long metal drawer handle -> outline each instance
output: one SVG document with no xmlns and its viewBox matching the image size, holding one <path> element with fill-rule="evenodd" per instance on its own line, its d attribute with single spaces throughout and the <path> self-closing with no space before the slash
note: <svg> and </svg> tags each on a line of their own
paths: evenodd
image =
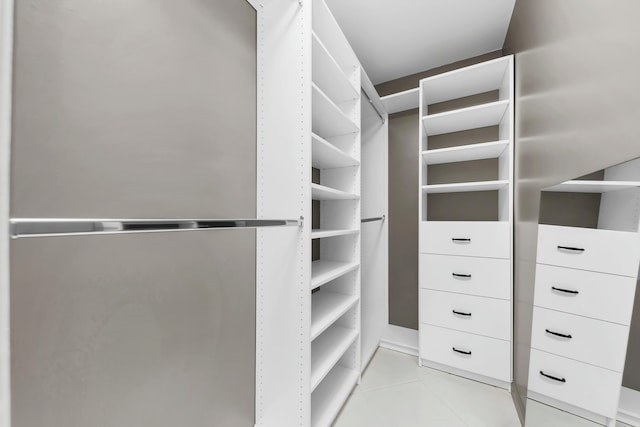
<svg viewBox="0 0 640 427">
<path fill-rule="evenodd" d="M 458 311 L 454 309 L 452 312 L 457 315 L 463 316 L 467 316 L 469 317 L 473 314 L 470 312 L 464 312 Z"/>
<path fill-rule="evenodd" d="M 455 243 L 469 243 L 471 242 L 471 238 L 455 238 L 455 237 L 451 240 Z"/>
<path fill-rule="evenodd" d="M 555 291 L 565 293 L 574 295 L 578 295 L 579 293 L 579 291 L 575 290 L 571 290 L 562 288 L 554 287 L 556 286 L 551 286 L 551 289 Z"/>
<path fill-rule="evenodd" d="M 540 370 L 539 373 L 543 376 L 548 378 L 559 382 L 566 383 L 566 379 L 565 378 L 561 378 L 551 375 L 544 373 L 544 371 Z"/>
<path fill-rule="evenodd" d="M 552 335 L 564 338 L 571 339 L 572 339 L 572 335 L 568 334 L 565 334 L 557 332 L 547 329 L 545 329 L 545 332 Z"/>
<path fill-rule="evenodd" d="M 455 348 L 457 347 L 452 347 L 452 350 L 455 352 L 467 355 L 471 355 L 473 353 L 469 350 L 462 350 Z"/>
<path fill-rule="evenodd" d="M 558 245 L 557 248 L 560 250 L 564 250 L 574 252 L 583 252 L 586 250 L 583 248 L 581 248 L 569 246 Z"/>
<path fill-rule="evenodd" d="M 454 277 L 463 278 L 470 278 L 472 277 L 471 274 L 466 274 L 452 273 L 453 278 Z"/>
</svg>

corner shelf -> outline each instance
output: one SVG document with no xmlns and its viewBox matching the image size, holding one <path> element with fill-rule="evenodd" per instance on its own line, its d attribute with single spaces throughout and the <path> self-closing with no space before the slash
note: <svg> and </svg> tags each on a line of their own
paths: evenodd
<svg viewBox="0 0 640 427">
<path fill-rule="evenodd" d="M 330 99 L 337 103 L 356 100 L 359 94 L 327 48 L 316 34 L 312 32 L 312 48 L 313 82 L 319 86 Z"/>
<path fill-rule="evenodd" d="M 323 92 L 316 84 L 312 83 L 312 128 L 314 133 L 325 138 L 356 133 L 359 131 L 359 127 Z"/>
<path fill-rule="evenodd" d="M 359 229 L 337 229 L 333 230 L 323 229 L 315 229 L 311 231 L 311 238 L 314 239 L 326 238 L 333 237 L 350 235 L 354 235 L 359 233 Z"/>
<path fill-rule="evenodd" d="M 336 365 L 312 394 L 312 412 L 311 427 L 329 427 L 339 412 L 357 381 L 359 376 L 358 371 Z"/>
<path fill-rule="evenodd" d="M 311 289 L 314 289 L 358 268 L 360 264 L 356 261 L 352 262 L 347 262 L 331 261 L 320 260 L 312 262 L 312 268 Z"/>
<path fill-rule="evenodd" d="M 545 189 L 545 191 L 558 192 L 587 193 L 603 193 L 640 187 L 640 181 L 603 181 L 581 180 L 571 180 Z"/>
<path fill-rule="evenodd" d="M 495 181 L 486 181 L 474 182 L 458 183 L 444 184 L 426 185 L 422 186 L 422 191 L 427 194 L 440 193 L 470 192 L 477 191 L 486 191 L 499 190 L 508 186 L 510 181 L 506 180 L 497 180 Z"/>
<path fill-rule="evenodd" d="M 359 301 L 359 296 L 355 295 L 348 295 L 332 292 L 321 291 L 312 295 L 311 336 L 311 340 L 314 340 Z"/>
<path fill-rule="evenodd" d="M 356 200 L 360 199 L 360 196 L 356 194 L 346 192 L 317 184 L 311 183 L 312 191 L 312 200 Z"/>
<path fill-rule="evenodd" d="M 382 97 L 381 96 L 381 101 L 389 114 L 415 109 L 419 108 L 419 97 L 420 89 L 418 88 L 411 89 Z"/>
<path fill-rule="evenodd" d="M 348 349 L 355 341 L 358 336 L 358 331 L 354 329 L 350 329 L 334 325 L 321 334 L 312 344 L 311 379 L 311 387 L 312 393 L 336 364 Z"/>
<path fill-rule="evenodd" d="M 508 140 L 498 141 L 483 143 L 465 145 L 440 149 L 428 150 L 422 152 L 424 164 L 430 165 L 485 159 L 498 158 L 508 149 L 509 144 Z"/>
<path fill-rule="evenodd" d="M 425 135 L 429 136 L 449 133 L 471 129 L 485 127 L 499 124 L 508 108 L 509 104 L 509 100 L 504 100 L 441 113 L 432 115 L 423 116 L 422 120 L 424 127 Z"/>
<path fill-rule="evenodd" d="M 317 135 L 312 133 L 312 166 L 319 169 L 336 168 L 341 167 L 356 166 L 360 164 L 360 162 L 347 154 L 323 138 Z"/>
</svg>

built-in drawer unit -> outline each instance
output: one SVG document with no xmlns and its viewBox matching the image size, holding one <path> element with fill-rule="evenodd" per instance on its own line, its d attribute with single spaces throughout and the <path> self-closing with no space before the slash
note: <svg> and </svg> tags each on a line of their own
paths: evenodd
<svg viewBox="0 0 640 427">
<path fill-rule="evenodd" d="M 532 349 L 530 362 L 528 386 L 529 390 L 598 414 L 612 418 L 616 415 L 622 377 L 621 373 L 598 367 L 541 351 Z"/>
<path fill-rule="evenodd" d="M 504 381 L 510 381 L 510 342 L 429 325 L 422 324 L 420 328 L 420 338 L 421 342 L 420 357 L 426 360 L 449 366 Z"/>
<path fill-rule="evenodd" d="M 505 340 L 510 340 L 510 301 L 480 297 L 432 290 L 420 289 L 420 323 L 433 325 Z"/>
<path fill-rule="evenodd" d="M 420 288 L 430 289 L 503 299 L 510 299 L 511 295 L 510 284 L 510 261 L 506 259 L 485 258 L 428 254 L 419 254 L 420 268 Z"/>
<path fill-rule="evenodd" d="M 539 225 L 538 234 L 538 263 L 614 274 L 633 277 L 637 276 L 640 257 L 640 239 L 638 233 L 571 227 Z"/>
<path fill-rule="evenodd" d="M 628 326 L 588 318 L 546 309 L 534 306 L 532 333 L 532 348 L 548 352 L 619 372 L 623 371 L 624 367 L 628 334 Z"/>
<path fill-rule="evenodd" d="M 498 258 L 510 258 L 510 231 L 508 222 L 478 222 L 438 221 L 436 222 L 421 222 L 420 226 L 419 249 L 421 253 Z"/>
<path fill-rule="evenodd" d="M 535 282 L 535 293 L 534 304 L 538 306 L 626 325 L 630 322 L 633 306 L 636 283 L 635 277 L 627 277 L 539 264 L 536 269 Z"/>
</svg>

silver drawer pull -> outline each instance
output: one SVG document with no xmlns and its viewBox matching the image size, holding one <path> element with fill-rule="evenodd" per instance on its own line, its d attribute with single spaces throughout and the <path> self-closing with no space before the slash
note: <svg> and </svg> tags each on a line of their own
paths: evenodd
<svg viewBox="0 0 640 427">
<path fill-rule="evenodd" d="M 470 355 L 473 353 L 469 350 L 462 350 L 455 348 L 457 347 L 452 347 L 452 350 L 455 352 L 466 355 Z"/>
<path fill-rule="evenodd" d="M 552 380 L 564 383 L 566 383 L 566 379 L 561 377 L 557 377 L 552 375 L 546 374 L 544 371 L 540 370 L 539 373 L 543 376 Z"/>
<path fill-rule="evenodd" d="M 456 273 L 452 273 L 452 276 L 458 278 L 470 278 L 472 277 L 471 274 L 464 274 Z"/>
<path fill-rule="evenodd" d="M 558 332 L 553 331 L 549 329 L 545 329 L 545 332 L 551 335 L 569 339 L 572 339 L 572 335 L 570 334 L 565 334 Z"/>
<path fill-rule="evenodd" d="M 572 295 L 578 295 L 579 293 L 579 291 L 555 287 L 556 286 L 551 286 L 551 289 L 554 291 Z"/>
<path fill-rule="evenodd" d="M 454 309 L 454 310 L 451 311 L 456 315 L 471 317 L 472 313 L 470 312 L 464 312 L 458 311 Z"/>
<path fill-rule="evenodd" d="M 471 238 L 453 237 L 452 240 L 454 243 L 471 243 Z"/>
<path fill-rule="evenodd" d="M 581 253 L 585 251 L 585 249 L 583 248 L 568 246 L 559 245 L 557 246 L 558 250 L 571 251 L 569 252 Z"/>
</svg>

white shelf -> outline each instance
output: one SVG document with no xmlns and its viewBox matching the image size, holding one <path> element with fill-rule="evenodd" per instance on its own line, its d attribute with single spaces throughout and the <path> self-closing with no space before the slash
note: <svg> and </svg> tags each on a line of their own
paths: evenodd
<svg viewBox="0 0 640 427">
<path fill-rule="evenodd" d="M 441 113 L 437 114 L 424 116 L 423 121 L 425 133 L 429 136 L 443 134 L 495 125 L 500 123 L 509 105 L 509 100 L 504 100 L 470 107 Z"/>
<path fill-rule="evenodd" d="M 351 235 L 359 233 L 359 229 L 336 229 L 332 230 L 324 229 L 317 229 L 311 231 L 311 238 L 314 239 L 333 237 L 340 236 Z"/>
<path fill-rule="evenodd" d="M 355 166 L 361 163 L 335 146 L 319 136 L 312 133 L 312 166 L 319 169 L 325 169 L 342 167 Z"/>
<path fill-rule="evenodd" d="M 312 128 L 314 133 L 325 138 L 355 133 L 357 133 L 359 129 L 357 125 L 316 85 L 312 83 Z"/>
<path fill-rule="evenodd" d="M 334 325 L 321 334 L 312 344 L 311 357 L 311 388 L 312 392 L 321 382 L 350 347 L 358 336 L 358 331 L 354 329 L 350 329 Z"/>
<path fill-rule="evenodd" d="M 325 94 L 337 104 L 342 102 L 356 100 L 359 96 L 359 91 L 356 90 L 327 48 L 314 32 L 312 35 L 312 56 L 313 74 L 312 79 L 314 83 L 323 90 Z"/>
<path fill-rule="evenodd" d="M 545 189 L 544 191 L 561 192 L 592 193 L 603 193 L 640 187 L 640 182 L 636 181 L 602 181 L 580 180 L 571 180 Z"/>
<path fill-rule="evenodd" d="M 423 151 L 422 152 L 424 163 L 428 165 L 457 162 L 485 159 L 500 157 L 507 148 L 509 144 L 508 140 L 499 141 L 484 143 L 466 145 L 447 148 Z"/>
<path fill-rule="evenodd" d="M 422 81 L 423 95 L 423 102 L 427 105 L 499 89 L 502 85 L 505 74 L 509 68 L 510 61 L 510 57 L 502 57 L 497 59 L 474 65 L 428 78 Z"/>
<path fill-rule="evenodd" d="M 311 423 L 312 427 L 329 427 L 336 417 L 349 396 L 358 379 L 359 374 L 357 370 L 350 369 L 337 365 L 331 371 L 320 385 L 316 389 L 312 394 Z"/>
<path fill-rule="evenodd" d="M 312 341 L 333 324 L 339 318 L 357 303 L 360 298 L 356 295 L 348 295 L 321 290 L 312 295 L 311 328 L 311 339 Z"/>
<path fill-rule="evenodd" d="M 312 30 L 324 44 L 342 70 L 347 71 L 346 74 L 349 74 L 348 70 L 358 71 L 359 65 L 357 58 L 353 52 L 348 41 L 334 17 L 329 8 L 324 1 L 312 1 Z"/>
<path fill-rule="evenodd" d="M 312 190 L 312 200 L 356 200 L 360 199 L 360 196 L 356 194 L 350 193 L 317 184 L 313 183 L 311 184 Z"/>
<path fill-rule="evenodd" d="M 444 184 L 428 185 L 422 186 L 422 190 L 426 193 L 448 193 L 461 192 L 484 191 L 499 190 L 508 186 L 509 180 L 498 180 L 496 181 L 484 181 L 476 182 L 458 183 Z"/>
<path fill-rule="evenodd" d="M 419 88 L 412 89 L 381 97 L 381 101 L 389 114 L 419 108 L 419 95 L 420 91 Z"/>
<path fill-rule="evenodd" d="M 638 425 L 640 422 L 640 392 L 623 386 L 621 389 L 617 420 L 633 425 Z"/>
<path fill-rule="evenodd" d="M 359 266 L 359 262 L 343 262 L 319 260 L 312 262 L 312 270 L 311 289 L 314 289 L 339 277 L 355 269 Z"/>
</svg>

